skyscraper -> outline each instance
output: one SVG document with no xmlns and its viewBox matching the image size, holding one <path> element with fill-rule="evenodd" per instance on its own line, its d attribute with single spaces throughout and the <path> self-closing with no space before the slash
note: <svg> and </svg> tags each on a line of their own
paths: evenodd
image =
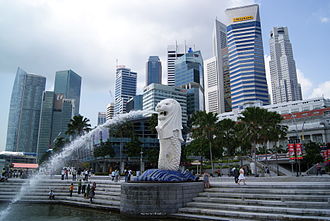
<svg viewBox="0 0 330 221">
<path fill-rule="evenodd" d="M 81 77 L 73 71 L 71 70 L 66 70 L 62 71 L 57 71 L 56 73 L 54 90 L 55 94 L 63 94 L 65 99 L 73 99 L 74 101 L 74 105 L 75 111 L 74 109 L 74 114 L 77 115 L 79 114 L 80 98 L 81 86 Z"/>
<path fill-rule="evenodd" d="M 227 41 L 227 28 L 224 24 L 217 20 L 215 22 L 213 33 L 213 57 L 205 61 L 205 103 L 207 112 L 222 113 L 227 111 L 231 111 L 230 81 L 229 76 L 228 58 Z"/>
<path fill-rule="evenodd" d="M 180 87 L 187 89 L 187 114 L 190 115 L 196 111 L 204 111 L 204 85 L 203 60 L 200 51 L 193 51 L 190 47 L 188 52 L 182 56 L 177 59 L 175 63 L 175 86 Z"/>
<path fill-rule="evenodd" d="M 132 71 L 124 66 L 118 66 L 116 71 L 116 75 L 115 96 L 115 101 L 114 112 L 115 116 L 117 114 L 126 113 L 126 107 L 127 101 L 131 98 L 136 95 L 137 79 L 137 73 Z"/>
<path fill-rule="evenodd" d="M 114 103 L 111 103 L 107 105 L 106 108 L 106 120 L 109 120 L 113 118 L 114 114 Z"/>
<path fill-rule="evenodd" d="M 169 45 L 167 51 L 167 84 L 170 86 L 175 86 L 175 61 L 180 57 L 186 53 L 189 47 L 194 48 L 194 47 L 186 45 L 180 45 L 177 44 L 173 45 Z"/>
<path fill-rule="evenodd" d="M 297 76 L 295 62 L 293 57 L 293 53 L 292 46 L 289 39 L 288 28 L 286 27 L 274 27 L 270 33 L 270 53 L 271 59 L 269 63 L 270 65 L 270 70 L 272 90 L 273 104 L 291 101 L 302 100 L 302 96 L 301 87 L 297 80 Z"/>
<path fill-rule="evenodd" d="M 38 160 L 43 156 L 48 149 L 54 148 L 54 142 L 58 137 L 69 138 L 65 133 L 67 131 L 70 120 L 74 115 L 74 99 L 65 99 L 63 94 L 56 94 L 52 91 L 45 91 L 43 94 L 40 120 L 39 129 L 37 149 Z"/>
<path fill-rule="evenodd" d="M 106 118 L 106 112 L 98 112 L 98 125 L 101 125 L 105 123 L 107 119 Z"/>
<path fill-rule="evenodd" d="M 6 147 L 6 151 L 23 152 L 36 152 L 37 146 L 38 133 L 40 113 L 41 108 L 42 94 L 45 89 L 46 79 L 45 77 L 33 74 L 29 74 L 20 68 L 18 68 L 12 92 L 11 99 L 8 123 Z"/>
<path fill-rule="evenodd" d="M 183 88 L 153 83 L 143 88 L 143 110 L 149 110 L 154 111 L 158 103 L 162 100 L 167 98 L 171 98 L 176 100 L 177 101 L 178 101 L 181 106 L 182 110 L 182 123 L 186 125 L 188 120 L 187 113 L 187 90 L 183 89 Z"/>
<path fill-rule="evenodd" d="M 150 56 L 147 63 L 146 68 L 146 86 L 152 83 L 154 83 L 161 84 L 162 80 L 162 66 L 160 60 L 158 56 Z"/>
<path fill-rule="evenodd" d="M 227 36 L 228 55 L 229 62 L 230 82 L 231 92 L 232 108 L 235 109 L 239 108 L 245 104 L 249 103 L 260 102 L 264 105 L 270 104 L 265 71 L 264 58 L 261 29 L 259 10 L 259 6 L 255 4 L 241 7 L 227 9 L 226 13 L 228 17 Z"/>
</svg>

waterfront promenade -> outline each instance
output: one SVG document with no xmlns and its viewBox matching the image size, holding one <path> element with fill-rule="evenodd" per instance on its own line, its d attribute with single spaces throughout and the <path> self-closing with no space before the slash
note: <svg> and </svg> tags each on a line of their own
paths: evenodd
<svg viewBox="0 0 330 221">
<path fill-rule="evenodd" d="M 247 185 L 236 185 L 232 177 L 215 177 L 210 179 L 211 183 L 211 188 L 202 192 L 184 207 L 171 216 L 174 218 L 204 220 L 309 220 L 330 220 L 330 176 L 311 176 L 305 177 L 282 176 L 280 177 L 247 177 Z M 21 202 L 36 203 L 53 203 L 83 207 L 87 207 L 119 212 L 120 206 L 121 185 L 123 178 L 118 182 L 112 182 L 108 176 L 92 176 L 90 182 L 96 182 L 96 196 L 92 203 L 87 199 L 77 193 L 77 182 L 74 182 L 75 188 L 72 198 L 69 195 L 69 186 L 72 180 L 60 180 L 60 176 L 55 176 L 51 179 L 48 177 L 44 177 L 41 182 L 28 191 L 22 198 Z M 7 202 L 14 198 L 20 187 L 25 180 L 12 178 L 8 182 L 0 183 L 0 201 Z M 55 193 L 55 200 L 48 200 L 48 193 L 51 188 Z"/>
</svg>

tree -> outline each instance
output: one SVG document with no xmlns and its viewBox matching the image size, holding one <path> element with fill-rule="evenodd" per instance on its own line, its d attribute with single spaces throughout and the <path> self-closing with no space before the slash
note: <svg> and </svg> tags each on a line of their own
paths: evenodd
<svg viewBox="0 0 330 221">
<path fill-rule="evenodd" d="M 223 149 L 224 149 L 227 156 L 234 156 L 236 152 L 236 150 L 238 146 L 237 129 L 236 124 L 233 120 L 229 119 L 225 119 L 218 122 L 217 121 L 218 132 L 216 136 L 217 145 Z"/>
<path fill-rule="evenodd" d="M 213 159 L 213 151 L 212 144 L 214 143 L 217 132 L 217 125 L 216 123 L 218 119 L 216 113 L 212 113 L 212 112 L 207 113 L 204 111 L 198 111 L 193 114 L 192 119 L 192 137 L 195 139 L 199 139 L 199 141 L 204 140 L 207 144 L 208 142 L 209 154 L 209 158 L 211 162 L 212 172 L 213 173 L 214 172 Z M 205 145 L 201 146 L 205 148 Z"/>
<path fill-rule="evenodd" d="M 284 138 L 286 134 L 287 128 L 286 126 L 280 124 L 283 119 L 281 115 L 275 112 L 270 112 L 264 108 L 256 107 L 248 107 L 242 112 L 242 116 L 238 118 L 242 124 L 242 134 L 248 139 L 251 144 L 251 151 L 252 159 L 256 162 L 256 153 L 257 145 L 262 145 L 269 141 L 277 141 Z M 256 167 L 255 169 L 257 174 Z"/>
<path fill-rule="evenodd" d="M 304 158 L 304 161 L 307 165 L 307 167 L 316 163 L 322 162 L 323 160 L 323 158 L 321 154 L 320 153 L 321 149 L 319 144 L 312 142 L 305 144 L 304 145 L 305 152 L 306 154 Z"/>
<path fill-rule="evenodd" d="M 77 115 L 70 119 L 70 123 L 68 124 L 68 128 L 65 134 L 75 137 L 76 136 L 81 136 L 85 133 L 90 131 L 91 130 L 91 126 L 89 123 L 90 120 L 80 115 Z"/>
<path fill-rule="evenodd" d="M 124 153 L 127 154 L 128 157 L 136 157 L 140 155 L 141 149 L 141 144 L 142 144 L 137 137 L 133 137 L 131 141 L 125 144 L 124 149 Z"/>
<path fill-rule="evenodd" d="M 115 153 L 110 141 L 110 140 L 105 141 L 107 142 L 102 142 L 102 140 L 99 146 L 95 147 L 93 153 L 94 153 L 94 157 L 103 157 L 107 156 L 114 157 Z"/>
</svg>

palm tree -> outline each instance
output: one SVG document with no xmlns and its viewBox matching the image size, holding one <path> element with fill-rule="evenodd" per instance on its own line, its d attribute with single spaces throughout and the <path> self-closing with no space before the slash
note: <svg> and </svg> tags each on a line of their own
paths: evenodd
<svg viewBox="0 0 330 221">
<path fill-rule="evenodd" d="M 258 145 L 262 145 L 269 141 L 277 141 L 284 138 L 286 134 L 287 127 L 280 124 L 282 120 L 282 116 L 275 112 L 269 112 L 268 110 L 258 107 L 248 107 L 242 112 L 242 116 L 238 118 L 242 124 L 242 131 L 245 137 L 247 137 L 251 144 L 251 150 L 252 158 L 255 163 L 255 170 L 257 175 L 256 164 L 256 150 Z"/>
<path fill-rule="evenodd" d="M 216 137 L 217 143 L 222 149 L 226 150 L 226 154 L 229 156 L 234 156 L 238 145 L 237 132 L 236 122 L 230 119 L 225 119 L 218 122 L 217 121 L 218 132 Z"/>
<path fill-rule="evenodd" d="M 193 114 L 192 119 L 192 137 L 195 138 L 203 139 L 207 140 L 207 141 L 209 148 L 209 157 L 211 162 L 212 172 L 214 174 L 213 158 L 212 143 L 214 142 L 217 132 L 217 123 L 216 123 L 218 119 L 216 113 L 212 113 L 212 112 L 207 113 L 204 111 L 198 111 Z"/>
<path fill-rule="evenodd" d="M 80 136 L 87 132 L 88 132 L 91 130 L 91 126 L 89 123 L 90 120 L 80 115 L 77 115 L 70 119 L 70 123 L 68 124 L 68 128 L 65 134 L 75 137 L 76 136 Z"/>
</svg>

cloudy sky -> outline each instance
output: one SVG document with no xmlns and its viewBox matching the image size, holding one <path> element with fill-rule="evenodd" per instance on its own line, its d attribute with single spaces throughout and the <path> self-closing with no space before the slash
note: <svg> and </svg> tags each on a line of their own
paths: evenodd
<svg viewBox="0 0 330 221">
<path fill-rule="evenodd" d="M 118 1 L 114 0 L 0 0 L 0 100 L 1 108 L 0 121 L 2 125 L 0 129 L 0 151 L 5 145 L 10 98 L 16 71 L 19 66 L 28 72 L 42 75 L 47 77 L 47 90 L 53 90 L 55 72 L 59 70 L 71 69 L 83 77 L 80 112 L 91 120 L 94 126 L 97 121 L 97 113 L 105 110 L 105 106 L 113 100 L 108 91 L 114 92 L 115 69 L 116 63 L 125 65 L 138 73 L 138 92 L 141 92 L 145 79 L 145 63 L 150 55 L 159 55 L 163 65 L 163 81 L 166 81 L 166 53 L 167 45 L 177 42 L 182 43 L 194 44 L 196 49 L 201 50 L 204 59 L 211 57 L 211 37 L 214 19 L 217 17 L 220 21 L 225 19 L 224 10 L 229 7 L 239 6 L 254 3 L 260 4 L 261 19 L 266 63 L 266 69 L 269 70 L 268 66 L 269 54 L 268 34 L 273 26 L 288 26 L 290 37 L 298 70 L 298 79 L 302 85 L 304 98 L 319 96 L 330 97 L 329 45 L 330 27 L 330 1 L 318 0 L 311 1 L 291 0 L 279 0 L 275 1 L 265 0 L 124 0 Z"/>
</svg>

